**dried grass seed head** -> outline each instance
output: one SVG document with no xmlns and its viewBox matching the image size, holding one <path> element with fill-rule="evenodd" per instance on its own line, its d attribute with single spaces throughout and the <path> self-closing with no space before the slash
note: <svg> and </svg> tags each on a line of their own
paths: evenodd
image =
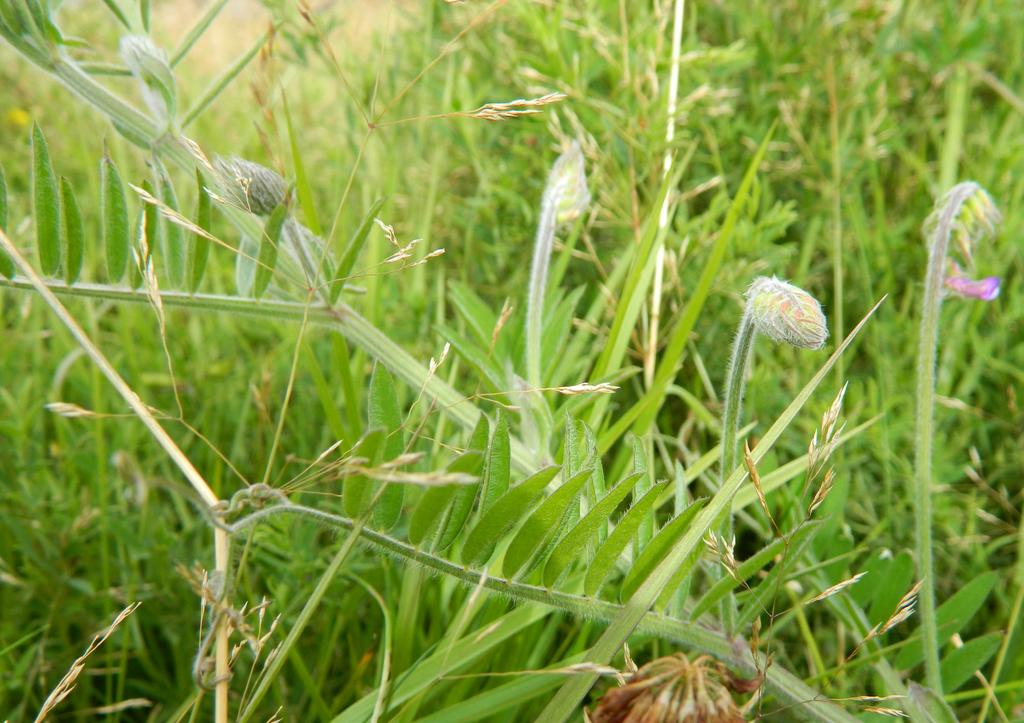
<svg viewBox="0 0 1024 723">
<path fill-rule="evenodd" d="M 827 322 L 819 302 L 805 290 L 774 277 L 759 277 L 754 280 L 747 292 L 747 313 L 758 331 L 775 341 L 786 343 L 799 348 L 820 349 L 828 338 Z"/>
</svg>

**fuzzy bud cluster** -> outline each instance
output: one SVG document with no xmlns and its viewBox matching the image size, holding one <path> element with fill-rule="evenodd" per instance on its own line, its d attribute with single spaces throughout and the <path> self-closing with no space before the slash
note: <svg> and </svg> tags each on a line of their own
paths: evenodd
<svg viewBox="0 0 1024 723">
<path fill-rule="evenodd" d="M 169 125 L 174 119 L 176 112 L 176 83 L 166 53 L 149 38 L 141 35 L 126 35 L 120 39 L 119 50 L 121 57 L 132 74 L 141 84 L 143 97 L 152 114 L 164 125 Z"/>
<path fill-rule="evenodd" d="M 224 158 L 218 157 L 213 163 L 226 190 L 237 203 L 254 214 L 263 216 L 268 215 L 278 206 L 284 203 L 287 190 L 286 182 L 280 175 L 265 166 L 236 157 Z"/>
<path fill-rule="evenodd" d="M 587 181 L 583 154 L 579 143 L 574 141 L 568 150 L 558 157 L 549 174 L 544 196 L 556 204 L 556 220 L 558 224 L 565 224 L 578 218 L 586 209 L 591 199 Z"/>
<path fill-rule="evenodd" d="M 798 287 L 774 277 L 759 277 L 753 281 L 747 293 L 747 314 L 757 330 L 774 341 L 786 343 L 799 348 L 820 349 L 828 338 L 826 319 L 819 302 L 812 296 Z"/>
</svg>

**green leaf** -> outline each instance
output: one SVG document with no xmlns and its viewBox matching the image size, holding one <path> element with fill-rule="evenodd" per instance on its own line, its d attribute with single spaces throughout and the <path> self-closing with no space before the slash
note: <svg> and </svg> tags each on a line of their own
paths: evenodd
<svg viewBox="0 0 1024 723">
<path fill-rule="evenodd" d="M 79 207 L 73 190 L 68 180 L 62 176 L 60 182 L 60 188 L 64 238 L 66 251 L 65 278 L 68 285 L 72 285 L 78 278 L 82 269 L 84 254 L 84 227 Z"/>
<path fill-rule="evenodd" d="M 373 369 L 368 396 L 368 428 L 378 427 L 384 429 L 387 435 L 383 450 L 385 461 L 397 458 L 405 452 L 405 443 L 402 431 L 402 420 L 393 379 L 383 364 L 377 362 Z M 392 528 L 397 522 L 400 516 L 404 495 L 404 486 L 397 484 L 387 484 L 374 509 L 374 522 L 380 528 L 386 530 Z"/>
<path fill-rule="evenodd" d="M 650 575 L 680 538 L 690 527 L 697 514 L 706 503 L 706 499 L 697 499 L 682 512 L 663 527 L 634 559 L 632 566 L 621 587 L 620 600 L 628 600 L 636 590 Z"/>
<path fill-rule="evenodd" d="M 595 537 L 640 478 L 640 474 L 634 473 L 624 478 L 607 494 L 557 543 L 546 564 L 544 571 L 544 585 L 552 588 L 557 582 L 562 573 L 573 561 L 579 557 L 589 542 Z"/>
<path fill-rule="evenodd" d="M 487 454 L 480 507 L 480 513 L 485 514 L 494 503 L 508 490 L 510 475 L 510 439 L 508 419 L 503 410 L 499 410 L 495 428 Z"/>
<path fill-rule="evenodd" d="M 967 641 L 961 647 L 953 649 L 941 662 L 941 674 L 943 690 L 947 692 L 952 692 L 959 688 L 984 666 L 995 653 L 999 647 L 1002 639 L 1002 633 L 995 632 Z"/>
<path fill-rule="evenodd" d="M 474 566 L 483 565 L 488 560 L 500 538 L 517 524 L 542 494 L 547 485 L 561 469 L 557 466 L 549 466 L 541 470 L 509 490 L 488 509 L 468 534 L 462 552 L 462 559 L 465 564 Z"/>
<path fill-rule="evenodd" d="M 321 236 L 322 232 L 312 192 L 300 150 L 297 136 L 295 132 L 289 106 L 286 95 L 282 91 L 282 104 L 285 117 L 293 166 L 295 174 L 296 192 L 303 214 L 306 225 L 315 236 Z"/>
<path fill-rule="evenodd" d="M 252 292 L 253 298 L 259 298 L 266 292 L 275 270 L 282 228 L 288 214 L 288 209 L 286 205 L 280 203 L 273 211 L 266 222 L 260 239 Z"/>
<path fill-rule="evenodd" d="M 647 513 L 654 508 L 660 494 L 668 488 L 668 483 L 664 482 L 656 485 L 630 507 L 617 524 L 607 539 L 598 549 L 593 560 L 589 565 L 584 584 L 584 591 L 587 596 L 594 596 L 599 591 L 625 547 L 630 541 Z"/>
<path fill-rule="evenodd" d="M 185 277 L 186 253 L 184 231 L 180 225 L 169 219 L 161 217 L 164 244 L 162 246 L 164 266 L 170 285 L 175 288 L 179 288 L 184 285 Z M 173 211 L 179 211 L 178 200 L 172 184 L 165 174 L 161 173 L 161 201 Z"/>
<path fill-rule="evenodd" d="M 798 545 L 820 526 L 820 522 L 812 521 L 799 527 L 787 537 L 777 538 L 737 566 L 737 577 L 741 580 L 745 581 L 787 549 Z M 724 575 L 696 602 L 690 617 L 695 620 L 712 609 L 732 590 L 740 584 L 730 575 Z"/>
<path fill-rule="evenodd" d="M 769 600 L 779 593 L 780 581 L 790 574 L 791 568 L 802 558 L 818 532 L 827 528 L 823 521 L 816 521 L 813 525 L 804 525 L 807 531 L 803 534 L 793 533 L 790 543 L 779 561 L 756 587 L 746 595 L 736 620 L 736 629 L 743 629 L 764 612 Z"/>
<path fill-rule="evenodd" d="M 503 564 L 503 574 L 509 578 L 513 578 L 520 572 L 535 553 L 551 540 L 557 538 L 567 521 L 579 517 L 578 497 L 592 474 L 591 469 L 587 468 L 571 476 L 539 505 L 526 520 L 510 544 L 505 554 Z"/>
<path fill-rule="evenodd" d="M 6 232 L 8 219 L 7 188 L 5 175 L 2 167 L 0 167 L 0 230 Z M 11 279 L 15 273 L 15 267 L 13 261 L 4 251 L 0 250 L 0 275 Z"/>
<path fill-rule="evenodd" d="M 408 538 L 411 543 L 418 546 L 438 529 L 446 523 L 446 514 L 450 522 L 453 503 L 457 493 L 464 488 L 469 489 L 471 495 L 475 495 L 480 482 L 475 484 L 435 486 L 426 490 L 416 507 L 409 522 Z M 454 460 L 447 466 L 447 471 L 477 475 L 481 472 L 483 465 L 483 454 L 476 450 L 468 450 Z"/>
<path fill-rule="evenodd" d="M 380 198 L 373 202 L 357 228 L 350 238 L 332 277 L 333 280 L 330 287 L 330 301 L 334 303 L 342 291 L 345 281 L 349 276 L 368 235 L 377 214 L 385 202 L 385 198 Z"/>
<path fill-rule="evenodd" d="M 447 521 L 438 541 L 438 549 L 445 549 L 452 544 L 463 528 L 469 516 L 482 483 L 474 485 L 462 486 L 455 491 Z M 489 432 L 489 422 L 485 414 L 481 414 L 478 422 L 471 435 L 468 450 L 479 452 L 482 465 L 488 444 Z"/>
<path fill-rule="evenodd" d="M 33 170 L 32 177 L 33 204 L 36 232 L 37 249 L 42 273 L 47 276 L 55 276 L 61 267 L 60 214 L 57 184 L 54 174 L 46 141 L 38 125 L 34 124 L 32 131 Z"/>
<path fill-rule="evenodd" d="M 869 615 L 869 621 L 873 626 L 885 622 L 895 610 L 902 596 L 911 588 L 914 570 L 913 560 L 910 554 L 906 552 L 902 552 L 891 560 L 883 575 L 873 576 L 873 572 L 869 566 L 866 571 L 865 582 L 871 581 L 865 588 L 871 597 Z M 858 586 L 854 586 L 851 591 L 856 590 Z M 867 607 L 866 602 L 862 605 Z"/>
<path fill-rule="evenodd" d="M 248 64 L 252 60 L 267 41 L 270 36 L 269 32 L 258 37 L 252 46 L 238 57 L 225 71 L 221 76 L 214 80 L 203 94 L 186 113 L 181 123 L 181 129 L 185 128 L 206 110 L 208 106 L 214 102 L 220 94 Z"/>
<path fill-rule="evenodd" d="M 112 160 L 105 156 L 101 163 L 101 186 L 102 224 L 108 275 L 112 282 L 118 281 L 123 277 L 127 264 L 130 246 L 130 235 L 127 205 L 121 178 Z"/>
<path fill-rule="evenodd" d="M 960 723 L 960 720 L 946 701 L 930 689 L 924 687 L 912 681 L 908 686 L 909 704 L 921 710 L 922 715 L 916 716 L 927 723 Z"/>
<path fill-rule="evenodd" d="M 369 502 L 372 484 L 364 475 L 354 475 L 345 479 L 343 486 L 342 495 L 343 508 L 346 515 L 354 519 L 361 517 L 365 512 Z M 351 456 L 367 459 L 367 465 L 374 465 L 382 459 L 386 435 L 385 430 L 377 428 L 368 430 L 352 449 Z"/>
<path fill-rule="evenodd" d="M 186 262 L 186 272 L 188 280 L 188 288 L 191 293 L 195 293 L 198 289 L 204 276 L 208 260 L 210 247 L 210 240 L 203 235 L 194 233 L 189 235 Z M 196 225 L 205 231 L 209 232 L 211 228 L 212 217 L 211 200 L 202 178 L 201 173 L 197 168 L 196 172 L 197 188 L 197 208 L 195 218 Z"/>
<path fill-rule="evenodd" d="M 940 649 L 953 634 L 960 632 L 980 609 L 998 581 L 1000 575 L 994 571 L 989 571 L 976 577 L 962 587 L 936 610 L 936 620 L 940 633 Z M 898 669 L 909 669 L 923 661 L 923 653 L 920 635 L 916 636 L 902 649 L 896 658 L 894 667 Z"/>
<path fill-rule="evenodd" d="M 241 296 L 247 297 L 252 295 L 256 271 L 256 258 L 259 252 L 259 246 L 256 240 L 244 233 L 240 237 L 238 249 L 236 253 L 235 278 L 237 293 Z"/>
<path fill-rule="evenodd" d="M 449 299 L 477 338 L 477 343 L 484 348 L 490 348 L 493 333 L 498 319 L 491 311 L 483 300 L 467 285 L 457 281 L 451 281 L 449 285 Z"/>
</svg>

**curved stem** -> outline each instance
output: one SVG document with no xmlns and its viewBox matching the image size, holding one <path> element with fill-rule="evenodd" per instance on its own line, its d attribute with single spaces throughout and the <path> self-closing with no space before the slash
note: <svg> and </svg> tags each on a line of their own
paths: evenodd
<svg viewBox="0 0 1024 723">
<path fill-rule="evenodd" d="M 720 485 L 724 483 L 737 465 L 737 442 L 745 382 L 745 375 L 753 352 L 756 330 L 749 313 L 745 310 L 734 344 L 727 378 L 721 440 Z M 720 607 L 720 613 L 727 633 L 731 635 L 735 629 L 736 606 L 735 597 L 731 593 L 723 598 Z M 722 526 L 722 531 L 727 539 L 732 537 L 733 524 L 732 515 L 732 504 L 731 499 Z"/>
<path fill-rule="evenodd" d="M 557 195 L 549 190 L 543 195 L 540 218 L 537 229 L 531 266 L 527 304 L 526 339 L 527 361 L 527 379 L 532 388 L 537 388 L 543 386 L 541 366 L 543 306 L 550 260 L 556 226 L 556 219 L 558 203 Z"/>
<path fill-rule="evenodd" d="M 579 617 L 609 622 L 619 614 L 623 606 L 594 598 L 559 591 L 502 578 L 491 577 L 480 571 L 464 567 L 420 549 L 383 533 L 362 527 L 351 519 L 305 506 L 286 503 L 256 511 L 226 527 L 234 535 L 276 515 L 291 514 L 310 517 L 347 530 L 357 529 L 361 539 L 376 548 L 439 573 L 450 576 L 472 587 L 480 586 L 521 602 L 530 602 L 554 607 Z M 721 633 L 696 624 L 648 611 L 637 626 L 636 631 L 668 640 L 711 655 L 725 663 L 737 673 L 752 678 L 765 668 L 765 661 L 753 657 L 745 645 L 739 645 Z M 854 720 L 778 664 L 767 666 L 766 686 L 786 706 L 809 706 L 821 721 L 849 721 Z"/>
<path fill-rule="evenodd" d="M 964 188 L 948 199 L 937 220 L 933 233 L 929 239 L 929 254 L 922 307 L 916 368 L 916 410 L 913 501 L 915 508 L 915 548 L 919 578 L 924 582 L 918 596 L 918 607 L 921 618 L 921 634 L 927 685 L 938 695 L 943 694 L 939 658 L 939 636 L 936 616 L 935 581 L 932 542 L 932 451 L 934 412 L 935 372 L 938 338 L 938 326 L 948 247 L 955 221 L 965 199 L 972 193 L 974 189 Z"/>
</svg>

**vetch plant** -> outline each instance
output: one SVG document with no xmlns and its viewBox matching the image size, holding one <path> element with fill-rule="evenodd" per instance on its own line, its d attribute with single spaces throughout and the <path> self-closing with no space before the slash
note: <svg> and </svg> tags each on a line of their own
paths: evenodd
<svg viewBox="0 0 1024 723">
<path fill-rule="evenodd" d="M 929 250 L 920 324 L 917 361 L 916 414 L 914 469 L 915 542 L 918 574 L 923 583 L 918 597 L 921 619 L 921 632 L 927 686 L 937 695 L 942 695 L 942 680 L 939 656 L 940 642 L 935 603 L 935 578 L 932 544 L 932 449 L 934 430 L 935 373 L 941 303 L 946 289 L 961 296 L 989 301 L 999 294 L 999 280 L 996 276 L 975 281 L 963 275 L 958 265 L 948 259 L 951 242 L 955 241 L 965 264 L 971 266 L 976 245 L 994 233 L 1001 220 L 1001 215 L 988 193 L 975 182 L 967 181 L 956 185 L 938 201 L 934 211 L 926 220 L 922 229 Z"/>
</svg>

